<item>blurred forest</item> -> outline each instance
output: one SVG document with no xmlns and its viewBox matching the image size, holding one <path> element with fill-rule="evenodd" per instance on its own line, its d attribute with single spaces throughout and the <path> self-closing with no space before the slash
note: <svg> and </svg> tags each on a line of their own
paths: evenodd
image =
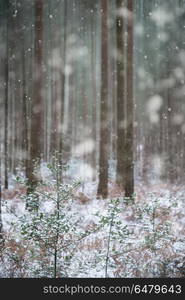
<svg viewBox="0 0 185 300">
<path fill-rule="evenodd" d="M 165 184 L 169 186 L 183 186 L 185 178 L 185 42 L 184 34 L 185 28 L 185 0 L 34 0 L 0 0 L 0 199 L 2 200 L 4 191 L 13 188 L 15 178 L 22 176 L 27 180 L 27 192 L 26 208 L 29 208 L 29 196 L 33 193 L 44 176 L 47 165 L 53 163 L 53 156 L 57 157 L 62 166 L 69 166 L 65 170 L 61 167 L 59 177 L 61 182 L 69 182 L 76 178 L 80 178 L 84 186 L 90 182 L 96 185 L 96 197 L 100 199 L 110 198 L 110 184 L 114 183 L 125 197 L 132 197 L 135 193 L 136 187 L 154 185 Z"/>
<path fill-rule="evenodd" d="M 162 1 L 158 0 L 148 1 L 107 1 L 75 0 L 70 1 L 54 0 L 5 1 L 1 0 L 0 17 L 1 68 L 0 72 L 1 80 L 0 92 L 1 98 L 1 185 L 8 189 L 10 177 L 22 170 L 32 182 L 33 160 L 37 159 L 41 162 L 49 162 L 54 152 L 58 150 L 64 163 L 70 162 L 81 168 L 85 179 L 99 180 L 98 194 L 107 197 L 108 178 L 114 178 L 126 191 L 127 195 L 133 193 L 133 181 L 167 181 L 171 183 L 184 183 L 184 134 L 185 130 L 184 113 L 184 67 L 185 47 L 183 37 L 185 22 L 184 0 Z"/>
</svg>

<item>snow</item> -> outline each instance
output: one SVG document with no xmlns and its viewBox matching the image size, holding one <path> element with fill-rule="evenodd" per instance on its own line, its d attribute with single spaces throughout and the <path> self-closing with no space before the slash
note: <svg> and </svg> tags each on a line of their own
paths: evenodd
<svg viewBox="0 0 185 300">
<path fill-rule="evenodd" d="M 158 113 L 163 103 L 163 100 L 161 96 L 159 95 L 155 95 L 151 97 L 148 101 L 146 105 L 146 110 L 147 112 L 151 123 L 158 123 L 159 121 L 159 117 Z"/>
<path fill-rule="evenodd" d="M 159 271 L 158 264 L 161 259 L 165 260 L 165 255 L 166 251 L 173 264 L 173 257 L 169 253 L 173 247 L 173 255 L 181 258 L 184 252 L 184 223 L 185 219 L 184 206 L 184 190 L 174 187 L 169 188 L 165 186 L 158 187 L 154 186 L 142 188 L 137 187 L 136 192 L 137 196 L 134 205 L 125 205 L 123 201 L 120 204 L 120 213 L 117 214 L 115 221 L 121 221 L 122 226 L 127 226 L 132 235 L 125 236 L 121 244 L 117 236 L 116 240 L 111 239 L 111 249 L 115 254 L 110 255 L 108 271 L 110 277 L 118 276 L 125 277 L 134 277 L 134 264 L 138 264 L 138 271 L 141 276 L 153 276 L 150 269 L 148 272 L 147 262 L 144 266 L 144 252 L 149 264 L 154 264 L 153 270 L 156 269 L 156 275 Z M 66 267 L 67 276 L 72 277 L 105 277 L 105 259 L 107 247 L 107 240 L 109 229 L 109 224 L 76 244 L 74 253 L 73 247 L 68 249 L 66 253 L 73 253 L 68 267 Z M 110 206 L 110 200 L 96 199 L 95 193 L 97 187 L 97 183 L 88 181 L 83 185 L 83 194 L 91 199 L 84 204 L 80 200 L 75 200 L 71 206 L 71 217 L 81 220 L 80 222 L 79 233 L 85 229 L 92 228 L 99 222 L 99 215 L 106 217 Z M 14 239 L 17 244 L 21 243 L 21 237 L 19 231 L 19 221 L 20 216 L 26 215 L 24 201 L 17 195 L 14 197 L 6 200 L 3 204 L 3 219 L 4 231 L 8 233 Z M 151 220 L 151 214 L 146 212 L 153 209 L 156 204 L 156 213 L 155 226 L 161 229 L 160 225 L 165 230 L 165 222 L 169 221 L 172 225 L 170 234 L 161 238 L 158 236 L 156 244 L 156 251 L 159 251 L 158 257 L 152 254 L 152 250 L 146 248 L 145 243 L 152 233 L 153 227 Z M 40 210 L 45 213 L 51 212 L 54 204 L 49 200 L 45 200 L 42 204 Z M 31 276 L 31 272 L 39 268 L 38 263 L 34 260 L 30 267 L 30 271 L 25 271 L 27 277 Z M 3 269 L 1 265 L 0 276 L 3 276 Z M 139 212 L 142 212 L 143 218 L 139 219 Z M 138 252 L 143 251 L 142 255 L 138 257 Z M 126 264 L 121 260 L 125 256 Z M 117 234 L 117 228 L 112 231 Z M 78 191 L 82 190 L 82 186 L 80 186 Z M 27 241 L 24 247 L 28 247 Z M 26 256 L 30 257 L 28 251 Z M 124 253 L 120 257 L 120 253 Z M 113 186 L 113 183 L 108 186 Z M 8 271 L 6 267 L 7 275 Z"/>
<path fill-rule="evenodd" d="M 78 156 L 93 152 L 93 151 L 95 148 L 95 144 L 93 139 L 92 139 L 89 138 L 84 141 L 76 145 L 73 151 L 74 155 L 77 156 Z"/>
<path fill-rule="evenodd" d="M 158 8 L 154 10 L 155 11 L 150 12 L 150 18 L 155 22 L 157 26 L 162 27 L 163 27 L 167 24 L 173 21 L 173 14 L 168 11 L 165 9 L 161 7 Z"/>
</svg>

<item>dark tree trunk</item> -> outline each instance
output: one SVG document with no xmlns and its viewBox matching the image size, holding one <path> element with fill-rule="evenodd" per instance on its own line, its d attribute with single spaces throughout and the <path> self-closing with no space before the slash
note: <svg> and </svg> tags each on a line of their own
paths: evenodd
<svg viewBox="0 0 185 300">
<path fill-rule="evenodd" d="M 124 111 L 125 95 L 124 90 L 125 86 L 124 81 L 125 83 L 124 64 L 124 22 L 123 17 L 120 13 L 120 11 L 124 6 L 124 0 L 117 0 L 116 5 L 117 3 L 117 16 L 116 20 L 117 36 L 117 58 L 116 56 L 117 62 L 116 60 L 117 66 L 117 161 L 116 180 L 118 185 L 123 188 L 124 187 L 125 179 L 125 156 L 126 158 L 125 151 L 125 116 Z"/>
<path fill-rule="evenodd" d="M 108 126 L 108 28 L 107 24 L 108 14 L 108 0 L 101 0 L 102 10 L 102 34 L 101 57 L 101 88 L 100 119 L 100 148 L 99 171 L 99 183 L 97 193 L 97 197 L 107 198 L 108 194 L 108 151 L 109 153 L 108 146 L 109 137 Z"/>
<path fill-rule="evenodd" d="M 7 1 L 6 8 L 7 23 L 6 30 L 6 42 L 7 48 L 6 52 L 5 69 L 5 80 L 6 84 L 5 91 L 5 97 L 4 114 L 5 112 L 4 119 L 4 123 L 5 121 L 4 128 L 4 154 L 5 164 L 4 169 L 5 167 L 4 180 L 4 185 L 5 189 L 8 189 L 8 168 L 9 164 L 8 145 L 8 119 L 9 107 L 8 103 L 9 99 L 9 1 Z"/>
<path fill-rule="evenodd" d="M 125 182 L 125 195 L 126 197 L 130 197 L 133 195 L 134 191 L 134 149 L 133 144 L 134 136 L 133 129 L 134 113 L 133 90 L 133 0 L 128 0 L 127 3 L 127 7 L 128 11 L 132 14 L 128 17 L 127 24 L 127 31 L 128 35 L 127 40 L 127 94 L 126 111 L 127 123 L 126 130 L 125 149 L 125 153 L 126 157 L 125 162 L 125 175 L 126 173 Z"/>
<path fill-rule="evenodd" d="M 96 143 L 97 135 L 97 125 L 96 121 L 97 113 L 97 103 L 96 94 L 97 94 L 96 77 L 95 64 L 96 46 L 94 39 L 93 34 L 92 34 L 95 29 L 93 25 L 93 21 L 91 21 L 91 35 L 92 33 L 91 40 L 92 55 L 91 58 L 91 68 L 92 92 L 92 102 L 93 100 L 92 107 L 92 136 L 94 144 Z M 95 181 L 96 179 L 96 153 L 95 149 L 94 149 L 91 155 L 93 173 L 92 180 Z"/>
<path fill-rule="evenodd" d="M 23 118 L 22 139 L 23 160 L 23 164 L 25 168 L 25 173 L 27 178 L 29 176 L 28 171 L 28 114 L 27 103 L 26 84 L 26 79 L 25 81 L 26 75 L 25 56 L 25 49 L 24 44 L 23 42 L 22 60 L 22 75 L 23 80 L 22 83 L 23 101 Z"/>
<path fill-rule="evenodd" d="M 43 32 L 43 0 L 35 0 L 35 45 L 34 80 L 34 93 L 32 101 L 31 122 L 30 150 L 30 156 L 28 172 L 28 187 L 27 194 L 29 195 L 33 193 L 38 185 L 39 177 L 34 174 L 34 168 L 36 163 L 39 170 L 41 160 L 42 150 L 43 121 L 42 110 L 43 105 L 42 94 L 42 66 Z M 35 199 L 35 206 L 36 210 L 38 206 L 37 199 Z M 27 208 L 30 209 L 29 201 L 29 197 L 28 197 Z"/>
</svg>

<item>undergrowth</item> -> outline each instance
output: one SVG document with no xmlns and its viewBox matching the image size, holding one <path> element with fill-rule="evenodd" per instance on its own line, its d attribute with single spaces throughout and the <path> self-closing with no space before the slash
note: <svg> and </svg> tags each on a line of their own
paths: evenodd
<svg viewBox="0 0 185 300">
<path fill-rule="evenodd" d="M 178 206 L 177 199 L 170 199 L 167 204 L 163 205 L 163 198 L 159 197 L 152 193 L 148 196 L 150 201 L 144 202 L 138 201 L 136 195 L 132 199 L 119 197 L 105 201 L 103 208 L 99 209 L 89 217 L 92 221 L 85 225 L 83 215 L 76 208 L 76 202 L 75 193 L 81 184 L 78 180 L 71 183 L 63 183 L 60 176 L 62 167 L 59 161 L 55 157 L 54 164 L 48 166 L 50 173 L 50 179 L 41 181 L 30 199 L 38 198 L 39 202 L 39 211 L 26 211 L 16 221 L 11 223 L 11 228 L 4 232 L 4 244 L 1 255 L 0 277 L 123 277 L 184 277 L 185 256 L 175 248 L 175 243 L 184 243 L 184 238 L 175 236 L 171 216 L 173 209 Z M 25 204 L 27 195 L 23 195 L 22 200 Z"/>
</svg>

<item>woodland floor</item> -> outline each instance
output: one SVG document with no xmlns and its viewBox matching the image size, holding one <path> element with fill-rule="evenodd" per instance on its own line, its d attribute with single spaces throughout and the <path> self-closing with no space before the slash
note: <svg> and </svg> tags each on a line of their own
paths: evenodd
<svg viewBox="0 0 185 300">
<path fill-rule="evenodd" d="M 132 235 L 127 238 L 121 243 L 116 240 L 119 236 L 111 241 L 108 270 L 109 277 L 185 277 L 185 190 L 183 186 L 169 186 L 164 184 L 147 186 L 143 184 L 136 186 L 136 196 L 134 204 L 129 205 L 121 204 L 121 211 L 117 217 L 121 220 L 122 224 L 128 227 L 132 231 Z M 16 224 L 19 217 L 25 213 L 25 204 L 21 196 L 27 192 L 25 188 L 17 184 L 9 190 L 3 190 L 3 227 L 6 238 L 5 245 L 7 249 L 6 254 L 3 258 L 3 263 L 0 269 L 0 277 L 33 277 L 32 271 L 25 270 L 21 262 L 26 260 L 27 252 L 29 249 L 28 245 L 22 246 L 25 242 L 21 241 L 18 233 L 12 223 Z M 105 277 L 105 260 L 107 253 L 107 245 L 109 226 L 91 235 L 77 245 L 76 249 L 71 258 L 66 271 L 68 277 Z M 81 228 L 86 229 L 94 227 L 98 219 L 95 213 L 99 212 L 106 216 L 109 200 L 96 199 L 96 193 L 97 183 L 87 182 L 74 195 L 75 200 L 72 209 L 81 219 Z M 109 199 L 122 197 L 120 190 L 113 182 L 109 182 Z M 7 250 L 9 253 L 9 258 L 13 254 L 19 255 L 19 264 L 11 259 L 7 259 Z M 155 237 L 155 249 L 151 247 L 151 236 Z M 153 208 L 157 204 L 154 215 L 152 210 L 147 211 L 147 207 Z"/>
</svg>

